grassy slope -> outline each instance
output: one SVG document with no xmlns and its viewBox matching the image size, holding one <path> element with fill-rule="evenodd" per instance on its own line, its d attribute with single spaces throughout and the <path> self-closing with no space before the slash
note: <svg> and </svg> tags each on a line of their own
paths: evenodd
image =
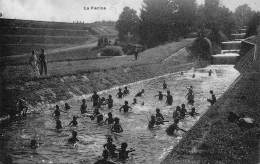
<svg viewBox="0 0 260 164">
<path fill-rule="evenodd" d="M 166 158 L 161 164 L 202 164 L 206 163 L 241 164 L 256 164 L 259 160 L 259 146 L 260 132 L 259 128 L 254 128 L 249 130 L 243 131 L 236 125 L 227 121 L 228 112 L 232 111 L 236 113 L 243 113 L 247 116 L 254 118 L 257 124 L 260 125 L 260 113 L 259 109 L 260 93 L 260 74 L 252 74 L 244 76 L 235 83 L 234 86 L 230 89 L 219 99 L 217 104 L 210 108 L 208 111 L 187 134 Z"/>
<path fill-rule="evenodd" d="M 61 62 L 49 62 L 48 64 L 49 76 L 58 75 L 74 74 L 83 72 L 87 72 L 107 69 L 116 68 L 124 66 L 125 67 L 129 66 L 149 64 L 154 63 L 158 63 L 162 61 L 173 53 L 182 48 L 186 46 L 192 42 L 192 39 L 184 39 L 183 41 L 177 42 L 172 43 L 147 50 L 139 54 L 139 58 L 138 61 L 135 61 L 133 56 L 125 56 L 109 58 L 88 60 L 84 60 L 68 61 L 68 60 Z M 16 65 L 14 66 L 6 66 L 4 72 L 4 76 L 6 80 L 14 79 L 19 78 L 30 78 L 30 73 L 31 71 L 29 65 Z M 69 54 L 65 56 L 74 56 L 73 54 Z M 58 55 L 54 60 L 62 56 Z M 76 51 L 75 55 L 79 54 Z"/>
<path fill-rule="evenodd" d="M 7 112 L 12 109 L 16 99 L 21 96 L 25 96 L 30 104 L 35 105 L 42 103 L 50 102 L 54 103 L 61 100 L 66 100 L 70 98 L 74 95 L 79 95 L 91 93 L 94 90 L 98 90 L 96 91 L 107 89 L 117 85 L 125 84 L 149 78 L 167 73 L 184 70 L 191 69 L 194 65 L 193 61 L 189 60 L 187 51 L 180 53 L 172 59 L 164 62 L 164 59 L 170 56 L 180 49 L 190 44 L 192 40 L 183 40 L 182 42 L 172 43 L 152 49 L 146 51 L 140 54 L 140 59 L 134 62 L 133 57 L 125 56 L 125 57 L 85 61 L 81 61 L 70 63 L 59 62 L 55 63 L 50 63 L 49 67 L 51 75 L 37 79 L 31 79 L 29 76 L 30 74 L 30 69 L 24 66 L 10 67 L 5 70 L 6 90 L 5 94 L 8 99 L 5 99 L 6 107 Z M 23 75 L 25 75 L 29 78 L 25 80 L 15 79 Z"/>
</svg>

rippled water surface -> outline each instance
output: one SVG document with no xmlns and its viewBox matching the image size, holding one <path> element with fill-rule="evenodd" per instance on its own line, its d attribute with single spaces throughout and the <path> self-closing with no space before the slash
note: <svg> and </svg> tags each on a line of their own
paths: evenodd
<svg viewBox="0 0 260 164">
<path fill-rule="evenodd" d="M 117 89 L 102 92 L 101 96 L 107 97 L 109 93 L 113 95 L 114 103 L 114 108 L 111 110 L 114 116 L 119 117 L 124 131 L 121 136 L 114 136 L 114 143 L 119 147 L 122 142 L 127 142 L 129 148 L 134 148 L 136 149 L 131 158 L 127 163 L 146 164 L 158 164 L 182 137 L 183 132 L 179 132 L 173 137 L 167 136 L 165 130 L 173 120 L 171 116 L 176 106 L 186 102 L 185 97 L 187 91 L 186 87 L 193 85 L 195 94 L 195 106 L 200 115 L 194 118 L 188 117 L 179 123 L 180 127 L 187 130 L 192 126 L 207 109 L 209 105 L 206 100 L 209 96 L 209 90 L 214 90 L 217 97 L 221 96 L 235 79 L 238 77 L 239 73 L 230 65 L 224 66 L 213 65 L 203 69 L 199 69 L 195 71 L 196 76 L 192 79 L 193 70 L 186 72 L 182 75 L 179 73 L 171 74 L 145 81 L 131 84 L 127 87 L 130 89 L 130 95 L 119 100 L 115 97 Z M 64 128 L 59 133 L 55 129 L 55 121 L 52 116 L 53 110 L 49 104 L 42 106 L 42 112 L 27 115 L 27 119 L 15 121 L 0 130 L 1 135 L 0 140 L 1 146 L 0 153 L 8 155 L 12 159 L 14 163 L 34 164 L 35 163 L 93 163 L 98 159 L 102 152 L 106 139 L 106 134 L 108 134 L 108 126 L 98 126 L 95 121 L 91 121 L 88 117 L 82 117 L 80 114 L 81 97 L 67 100 L 72 107 L 67 113 L 61 113 L 61 121 Z M 147 130 L 148 119 L 155 111 L 156 106 L 160 108 L 168 123 L 152 130 Z M 162 87 L 163 79 L 167 82 L 169 89 L 173 95 L 174 101 L 172 106 L 165 106 L 165 100 L 160 102 L 155 96 Z M 139 104 L 134 106 L 132 111 L 127 114 L 121 113 L 117 110 L 127 99 L 131 104 L 134 95 L 141 89 L 145 89 L 145 95 L 137 100 Z M 75 147 L 67 144 L 67 140 L 70 136 L 72 130 L 77 130 L 79 142 Z M 36 136 L 42 144 L 36 151 L 29 148 L 30 139 Z M 67 126 L 75 115 L 79 116 L 77 127 L 73 128 Z M 105 107 L 100 111 L 106 115 L 110 111 Z M 209 77 L 207 71 L 213 69 L 213 75 Z M 87 106 L 92 107 L 89 101 Z M 57 103 L 63 106 L 63 102 Z M 140 104 L 144 101 L 144 105 Z"/>
</svg>

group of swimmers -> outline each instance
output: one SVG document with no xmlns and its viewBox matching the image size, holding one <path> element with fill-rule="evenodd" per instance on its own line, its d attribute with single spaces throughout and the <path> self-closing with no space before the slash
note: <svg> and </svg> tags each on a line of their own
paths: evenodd
<svg viewBox="0 0 260 164">
<path fill-rule="evenodd" d="M 109 127 L 112 133 L 122 133 L 123 129 L 120 123 L 120 119 L 118 117 L 114 117 L 110 111 L 107 115 L 107 117 L 105 120 L 103 114 L 99 110 L 102 106 L 107 105 L 107 109 L 112 109 L 114 105 L 112 95 L 108 95 L 107 99 L 98 95 L 96 91 L 94 91 L 92 97 L 91 95 L 91 100 L 93 104 L 93 111 L 87 110 L 87 106 L 86 99 L 83 99 L 80 108 L 80 113 L 89 117 L 93 120 L 95 119 L 99 125 L 105 124 L 109 125 Z M 174 121 L 166 130 L 167 135 L 173 135 L 176 130 L 180 130 L 186 133 L 186 130 L 179 128 L 178 125 L 179 121 L 185 118 L 186 115 L 195 116 L 199 114 L 195 111 L 194 102 L 194 94 L 192 86 L 188 88 L 187 98 L 188 104 L 193 106 L 189 112 L 188 112 L 184 104 L 177 106 L 175 111 L 173 113 L 173 117 Z M 107 160 L 109 156 L 111 157 L 115 157 L 121 160 L 124 160 L 128 158 L 128 153 L 134 150 L 126 150 L 127 146 L 127 143 L 122 143 L 121 149 L 116 149 L 116 146 L 112 143 L 113 139 L 111 137 L 107 137 L 107 142 L 104 146 L 105 149 L 102 154 L 103 158 L 100 162 Z M 170 122 L 165 120 L 159 108 L 156 109 L 156 114 L 151 116 L 148 124 L 148 128 L 151 129 L 155 127 L 155 125 L 161 125 L 165 122 Z M 171 106 L 173 103 L 173 97 L 168 89 L 164 95 L 161 90 L 157 95 L 153 96 L 158 98 L 159 101 L 162 101 L 165 96 L 166 98 L 165 104 Z M 56 130 L 62 129 L 62 124 L 59 118 L 60 116 L 60 112 L 62 111 L 57 104 L 53 114 L 56 119 Z M 116 95 L 119 100 L 126 96 L 130 94 L 129 88 L 125 87 L 124 87 L 123 91 L 120 87 Z M 123 105 L 119 109 L 120 113 L 123 109 L 123 113 L 127 113 L 132 107 L 130 106 L 128 101 L 125 101 Z M 73 130 L 71 134 L 71 138 L 68 139 L 68 142 L 73 144 L 80 140 L 77 139 L 77 132 Z M 132 105 L 137 104 L 137 98 L 142 97 L 146 90 L 143 89 L 134 96 Z M 68 126 L 77 126 L 78 124 L 77 120 L 78 116 L 73 116 L 72 120 Z M 216 97 L 211 90 L 212 99 L 207 100 L 213 105 L 216 101 Z M 71 108 L 68 103 L 65 103 L 65 112 Z M 168 86 L 164 80 L 162 89 L 166 90 Z M 35 144 L 34 141 L 31 145 L 32 149 Z M 118 153 L 115 152 L 118 151 Z"/>
</svg>

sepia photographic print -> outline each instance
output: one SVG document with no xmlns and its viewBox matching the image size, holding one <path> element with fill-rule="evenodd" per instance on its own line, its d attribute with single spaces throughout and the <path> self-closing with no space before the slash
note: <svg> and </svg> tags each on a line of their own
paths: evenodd
<svg viewBox="0 0 260 164">
<path fill-rule="evenodd" d="M 260 164 L 260 0 L 0 0 L 0 164 Z"/>
</svg>

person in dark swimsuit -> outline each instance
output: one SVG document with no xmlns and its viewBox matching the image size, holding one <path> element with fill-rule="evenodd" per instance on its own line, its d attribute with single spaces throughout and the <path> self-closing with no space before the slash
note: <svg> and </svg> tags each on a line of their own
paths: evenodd
<svg viewBox="0 0 260 164">
<path fill-rule="evenodd" d="M 157 124 L 163 124 L 164 118 L 162 114 L 160 113 L 160 109 L 158 108 L 156 108 L 156 116 L 155 114 Z"/>
<path fill-rule="evenodd" d="M 163 100 L 163 96 L 167 96 L 161 93 L 163 92 L 159 91 L 157 96 L 156 94 L 155 97 L 159 96 L 158 97 L 159 101 Z"/>
<path fill-rule="evenodd" d="M 116 149 L 116 147 L 113 143 L 113 139 L 110 137 L 107 138 L 107 143 L 103 145 L 104 149 L 108 151 L 109 152 L 109 156 L 113 157 L 117 157 L 117 154 L 115 153 Z"/>
<path fill-rule="evenodd" d="M 114 117 L 114 124 L 111 129 L 112 132 L 119 133 L 123 132 L 122 126 L 120 124 L 120 119 L 116 117 L 115 119 Z"/>
<path fill-rule="evenodd" d="M 142 97 L 142 96 L 144 93 L 145 92 L 143 88 L 142 90 L 135 95 L 135 97 Z"/>
<path fill-rule="evenodd" d="M 93 107 L 94 107 L 98 106 L 100 97 L 99 96 L 96 91 L 94 91 L 92 97 L 91 96 L 91 100 L 93 103 Z"/>
<path fill-rule="evenodd" d="M 124 97 L 125 96 L 127 96 L 130 92 L 127 87 L 126 85 L 123 92 Z"/>
<path fill-rule="evenodd" d="M 211 105 L 214 105 L 216 102 L 216 97 L 212 90 L 210 90 L 211 98 L 212 99 L 207 99 L 208 103 L 209 101 Z"/>
<path fill-rule="evenodd" d="M 127 146 L 127 142 L 126 144 L 125 142 L 121 144 L 121 150 L 120 148 L 118 156 L 119 160 L 120 160 L 124 161 L 128 159 L 129 157 L 129 153 L 135 151 L 134 149 L 126 150 L 128 145 Z"/>
<path fill-rule="evenodd" d="M 56 108 L 54 112 L 54 117 L 59 117 L 60 115 L 60 110 L 58 105 L 55 106 Z"/>
<path fill-rule="evenodd" d="M 129 109 L 133 109 L 128 105 L 128 101 L 125 101 L 125 104 L 119 108 L 120 113 L 122 108 L 125 113 L 129 111 Z"/>
<path fill-rule="evenodd" d="M 120 99 L 122 99 L 123 95 L 124 95 L 121 88 L 118 89 L 117 97 Z"/>
<path fill-rule="evenodd" d="M 73 144 L 74 144 L 79 141 L 77 138 L 77 132 L 76 131 L 72 131 L 72 137 L 68 139 L 68 143 Z"/>
<path fill-rule="evenodd" d="M 82 99 L 82 104 L 80 108 L 81 114 L 87 113 L 87 108 L 86 99 Z"/>
<path fill-rule="evenodd" d="M 171 95 L 169 90 L 167 91 L 166 100 L 166 104 L 170 106 L 170 104 L 171 106 L 173 102 L 173 98 L 172 95 Z"/>
<path fill-rule="evenodd" d="M 105 123 L 109 124 L 107 125 L 112 125 L 114 123 L 114 119 L 112 113 L 110 111 L 108 114 L 108 117 L 105 121 Z"/>
<path fill-rule="evenodd" d="M 73 116 L 73 120 L 69 123 L 69 126 L 77 126 L 78 125 L 77 118 L 76 116 Z"/>
<path fill-rule="evenodd" d="M 65 103 L 65 110 L 67 110 L 71 109 L 70 105 L 67 103 Z"/>
<path fill-rule="evenodd" d="M 163 89 L 167 89 L 167 85 L 165 79 L 163 82 Z"/>
<path fill-rule="evenodd" d="M 137 103 L 137 99 L 135 98 L 133 98 L 133 102 L 132 105 L 138 104 Z"/>
<path fill-rule="evenodd" d="M 108 99 L 107 100 L 108 109 L 114 108 L 113 107 L 113 102 L 112 95 L 109 95 Z"/>
<path fill-rule="evenodd" d="M 58 118 L 56 121 L 56 128 L 57 130 L 62 129 L 62 124 L 60 120 Z"/>
<path fill-rule="evenodd" d="M 103 150 L 102 157 L 104 157 L 93 164 L 116 164 L 116 163 L 109 161 L 108 162 L 109 152 L 107 150 Z"/>
</svg>

